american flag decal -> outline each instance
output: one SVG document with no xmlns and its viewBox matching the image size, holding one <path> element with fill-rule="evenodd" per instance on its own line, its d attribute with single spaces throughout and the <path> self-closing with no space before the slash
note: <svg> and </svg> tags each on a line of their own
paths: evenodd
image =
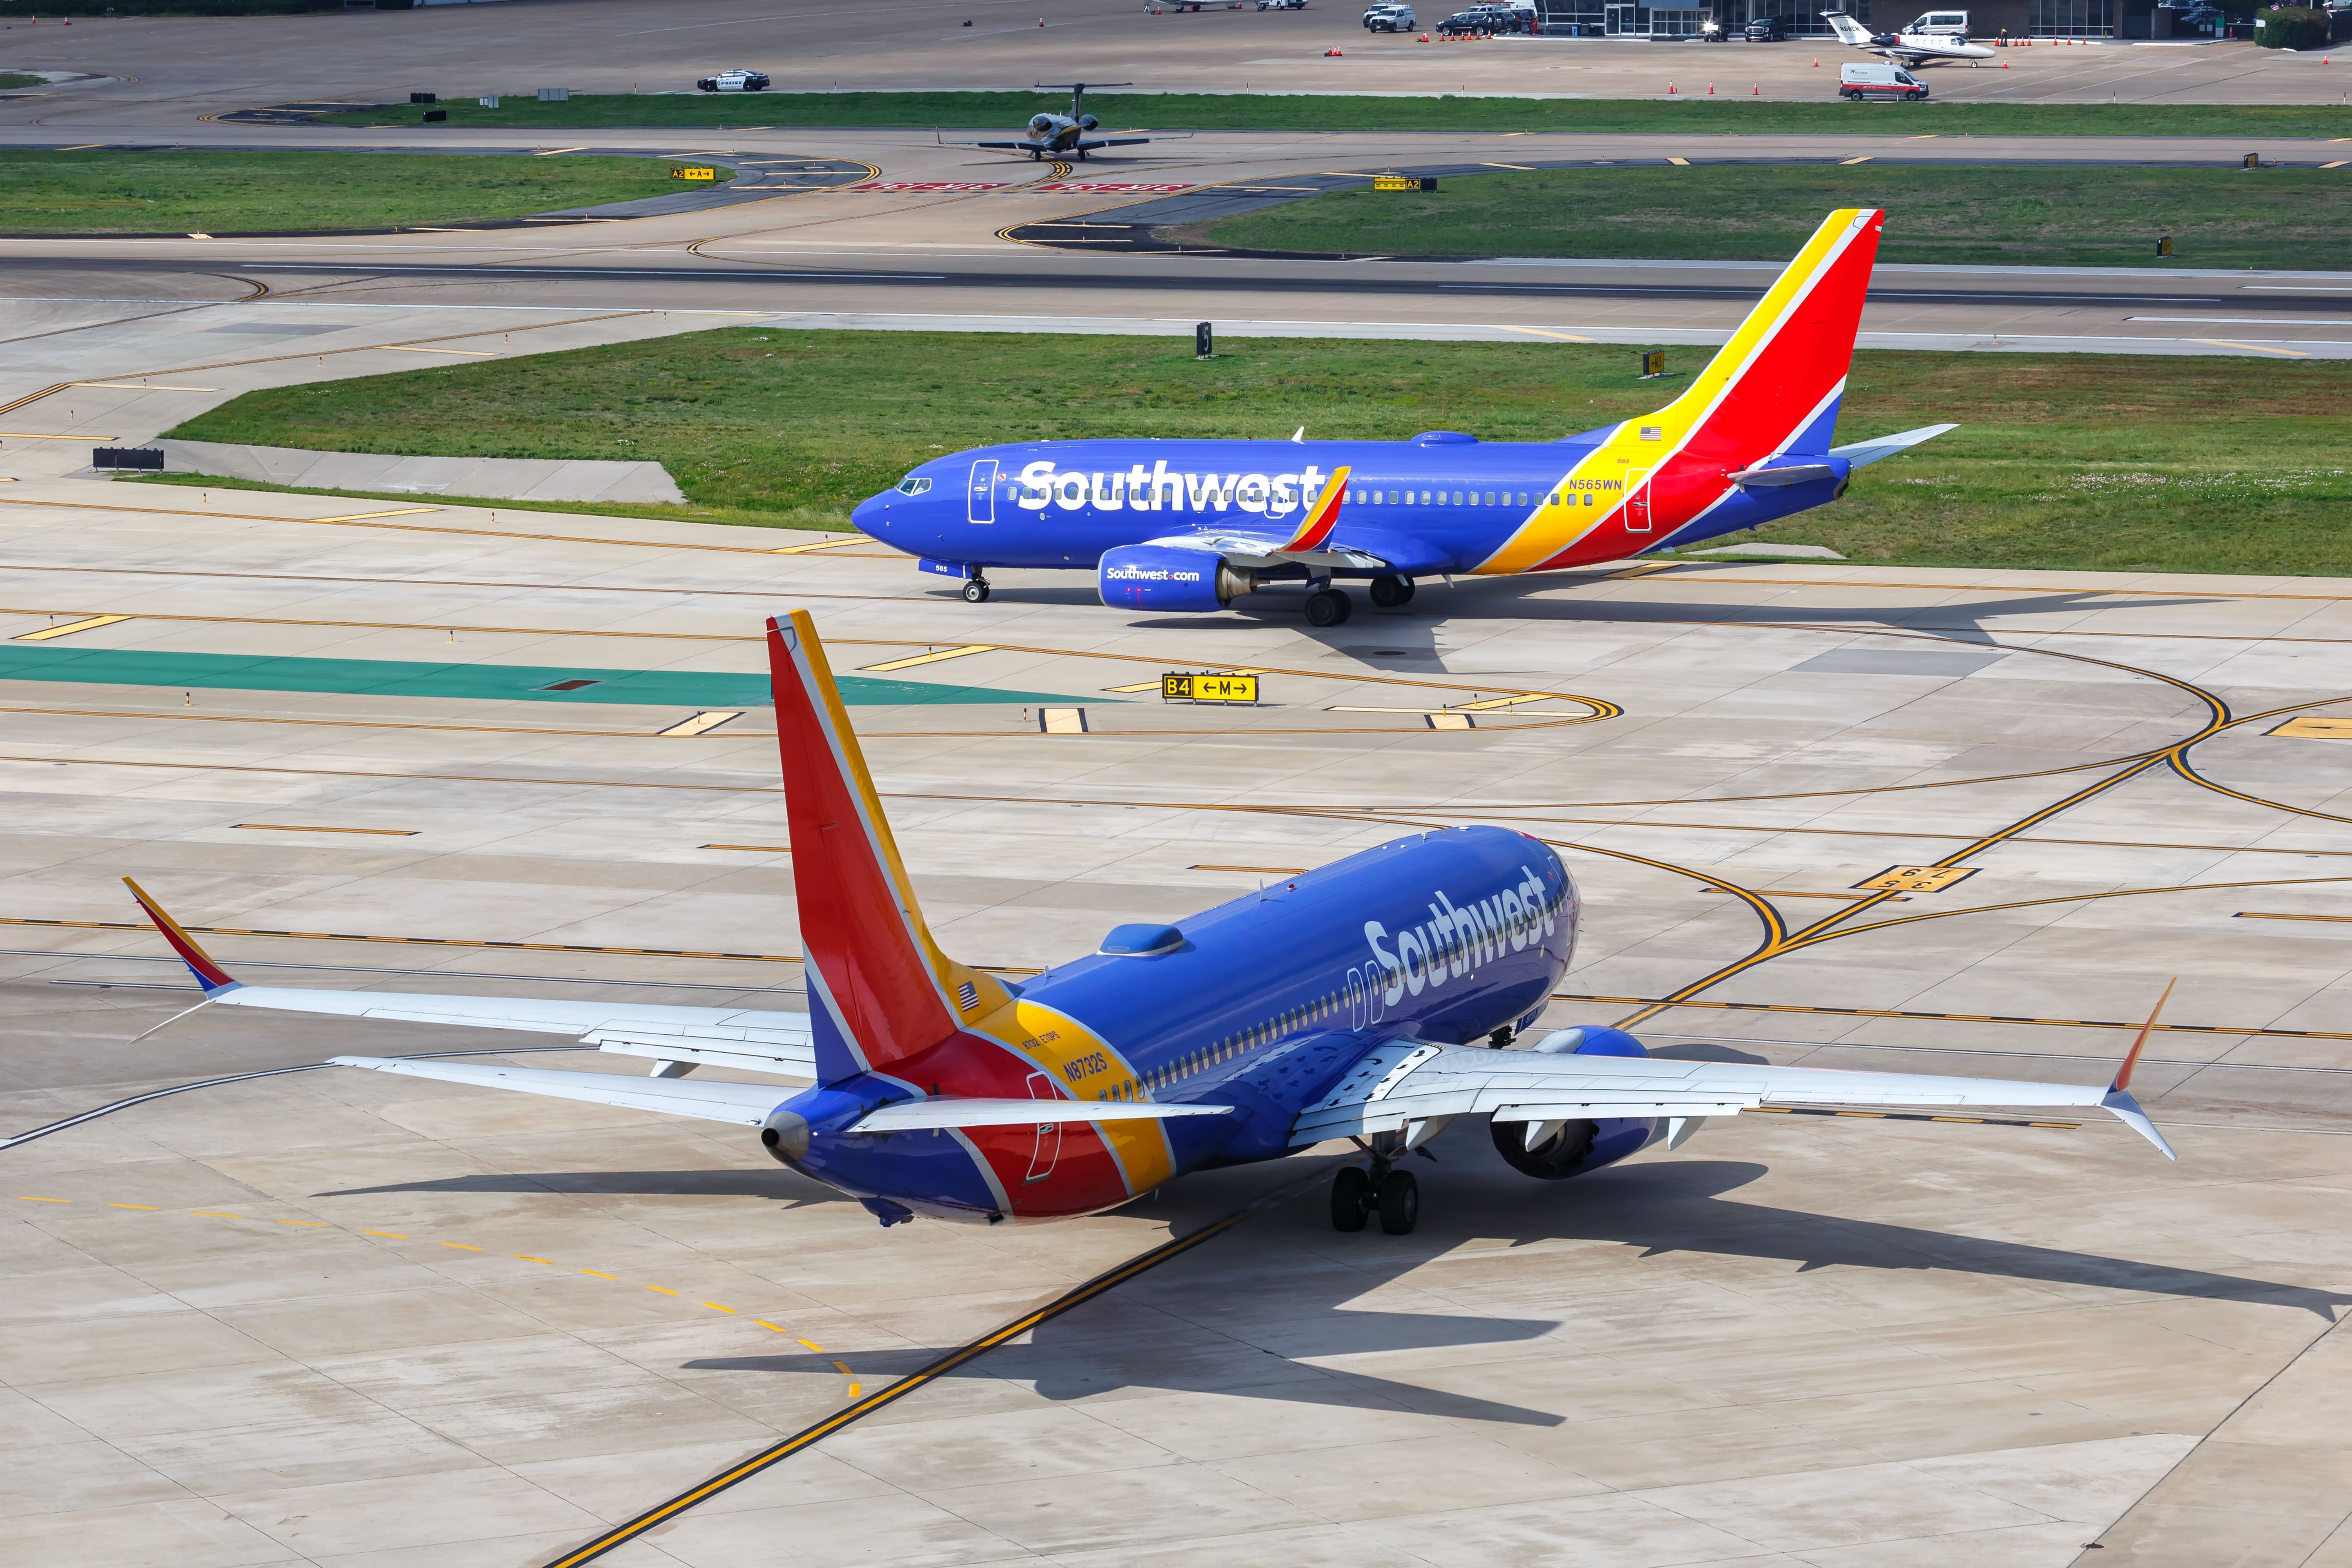
<svg viewBox="0 0 2352 1568">
<path fill-rule="evenodd" d="M 968 981 L 960 984 L 958 989 L 959 1001 L 961 1008 L 966 1011 L 973 1010 L 978 1005 L 978 995 L 976 986 L 973 983 Z"/>
</svg>

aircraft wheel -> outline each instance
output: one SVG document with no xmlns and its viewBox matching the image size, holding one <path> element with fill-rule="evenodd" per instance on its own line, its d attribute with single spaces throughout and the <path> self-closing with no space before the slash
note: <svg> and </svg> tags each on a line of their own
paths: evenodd
<svg viewBox="0 0 2352 1568">
<path fill-rule="evenodd" d="M 966 580 L 961 591 L 962 596 L 967 602 L 977 605 L 987 602 L 991 593 L 991 587 L 984 578 L 973 577 Z"/>
<path fill-rule="evenodd" d="M 1387 1235 L 1399 1236 L 1412 1233 L 1417 1224 L 1419 1205 L 1417 1181 L 1410 1171 L 1391 1170 L 1381 1181 L 1378 1191 L 1378 1201 L 1382 1230 Z"/>
<path fill-rule="evenodd" d="M 1364 1228 L 1373 1204 L 1370 1181 L 1360 1167 L 1351 1165 L 1342 1169 L 1335 1175 L 1330 1192 L 1331 1218 L 1335 1230 L 1344 1233 L 1360 1232 Z"/>
<path fill-rule="evenodd" d="M 1327 588 L 1309 595 L 1306 604 L 1307 617 L 1311 625 L 1318 627 L 1335 626 L 1348 621 L 1352 612 L 1352 603 L 1345 593 L 1336 589 Z"/>
<path fill-rule="evenodd" d="M 1373 577 L 1369 584 L 1369 595 L 1373 605 L 1380 608 L 1395 608 L 1409 603 L 1414 595 L 1416 584 L 1410 579 L 1391 574 Z"/>
</svg>

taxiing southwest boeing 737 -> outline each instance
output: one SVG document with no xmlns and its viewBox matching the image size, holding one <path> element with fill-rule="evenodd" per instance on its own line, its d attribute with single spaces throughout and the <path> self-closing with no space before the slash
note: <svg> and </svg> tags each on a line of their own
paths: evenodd
<svg viewBox="0 0 2352 1568">
<path fill-rule="evenodd" d="M 1494 826 L 1433 830 L 1399 838 L 1172 925 L 1119 925 L 1090 953 L 1013 984 L 944 956 L 929 931 L 809 616 L 797 610 L 769 621 L 768 638 L 809 1004 L 806 1014 L 519 998 L 282 989 L 241 985 L 133 884 L 131 890 L 215 1005 L 541 1032 L 655 1063 L 649 1077 L 360 1056 L 336 1057 L 339 1065 L 712 1120 L 751 1129 L 779 1162 L 858 1200 L 887 1226 L 921 1215 L 992 1224 L 1069 1217 L 1116 1206 L 1194 1168 L 1276 1159 L 1331 1140 L 1354 1140 L 1368 1160 L 1338 1172 L 1330 1192 L 1336 1227 L 1410 1232 L 1420 1211 L 1415 1177 L 1394 1163 L 1458 1119 L 1486 1121 L 1500 1156 L 1528 1176 L 1552 1180 L 1601 1169 L 1658 1142 L 1676 1147 L 1704 1118 L 1799 1106 L 2103 1107 L 2172 1154 L 2127 1090 L 2147 1028 L 2107 1087 L 1656 1059 L 1631 1035 L 1602 1026 L 1559 1030 L 1526 1050 L 1492 1048 L 1542 1013 L 1575 951 L 1580 896 L 1560 859 L 1540 840 Z M 814 1080 L 805 1090 L 684 1076 L 706 1065 Z"/>
<path fill-rule="evenodd" d="M 991 566 L 1093 570 L 1104 604 L 1141 610 L 1212 612 L 1270 583 L 1304 583 L 1310 624 L 1339 625 L 1353 606 L 1335 580 L 1368 579 L 1372 604 L 1388 608 L 1409 601 L 1418 576 L 1536 573 L 1616 560 L 1755 527 L 1837 499 L 1853 470 L 1955 427 L 1946 423 L 1840 447 L 1831 444 L 1884 217 L 1876 209 L 1832 212 L 1706 369 L 1675 401 L 1654 414 L 1546 443 L 1482 443 L 1467 434 L 1432 430 L 1405 441 L 1075 440 L 979 448 L 925 463 L 853 512 L 858 530 L 919 558 L 923 569 L 964 579 L 967 600 L 985 601 Z"/>
</svg>

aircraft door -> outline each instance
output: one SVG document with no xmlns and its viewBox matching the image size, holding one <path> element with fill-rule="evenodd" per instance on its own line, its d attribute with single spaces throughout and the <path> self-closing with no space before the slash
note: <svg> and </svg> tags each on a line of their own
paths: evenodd
<svg viewBox="0 0 2352 1568">
<path fill-rule="evenodd" d="M 1624 479 L 1627 495 L 1625 506 L 1625 525 L 1628 532 L 1645 534 L 1652 531 L 1652 500 L 1650 487 L 1652 470 L 1628 470 Z"/>
<path fill-rule="evenodd" d="M 1061 1124 L 1057 1122 L 1039 1122 L 1035 1129 L 1035 1138 L 1029 1169 L 1024 1179 L 1024 1185 L 1045 1180 L 1051 1175 L 1058 1161 L 1062 1133 Z M 1027 1088 L 1030 1099 L 1045 1100 L 1059 1099 L 1048 1076 L 1041 1072 L 1028 1075 Z"/>
<path fill-rule="evenodd" d="M 971 469 L 968 489 L 968 520 L 973 524 L 993 524 L 994 489 L 999 466 L 996 459 L 983 459 L 974 462 Z"/>
</svg>

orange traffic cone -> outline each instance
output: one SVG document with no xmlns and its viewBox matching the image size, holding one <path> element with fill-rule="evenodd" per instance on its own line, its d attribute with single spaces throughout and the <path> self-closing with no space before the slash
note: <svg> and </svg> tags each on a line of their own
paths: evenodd
<svg viewBox="0 0 2352 1568">
<path fill-rule="evenodd" d="M 1707 87 L 1707 96 L 1715 96 L 1715 88 L 1711 81 Z"/>
<path fill-rule="evenodd" d="M 1668 89 L 1668 96 L 1675 95 L 1676 89 L 1674 84 L 1670 83 Z"/>
<path fill-rule="evenodd" d="M 1760 88 L 1759 84 L 1751 83 L 1751 96 L 1757 96 L 1760 95 Z"/>
<path fill-rule="evenodd" d="M 1816 58 L 1812 62 L 1812 66 L 1815 69 L 1819 68 L 1820 62 Z"/>
</svg>

